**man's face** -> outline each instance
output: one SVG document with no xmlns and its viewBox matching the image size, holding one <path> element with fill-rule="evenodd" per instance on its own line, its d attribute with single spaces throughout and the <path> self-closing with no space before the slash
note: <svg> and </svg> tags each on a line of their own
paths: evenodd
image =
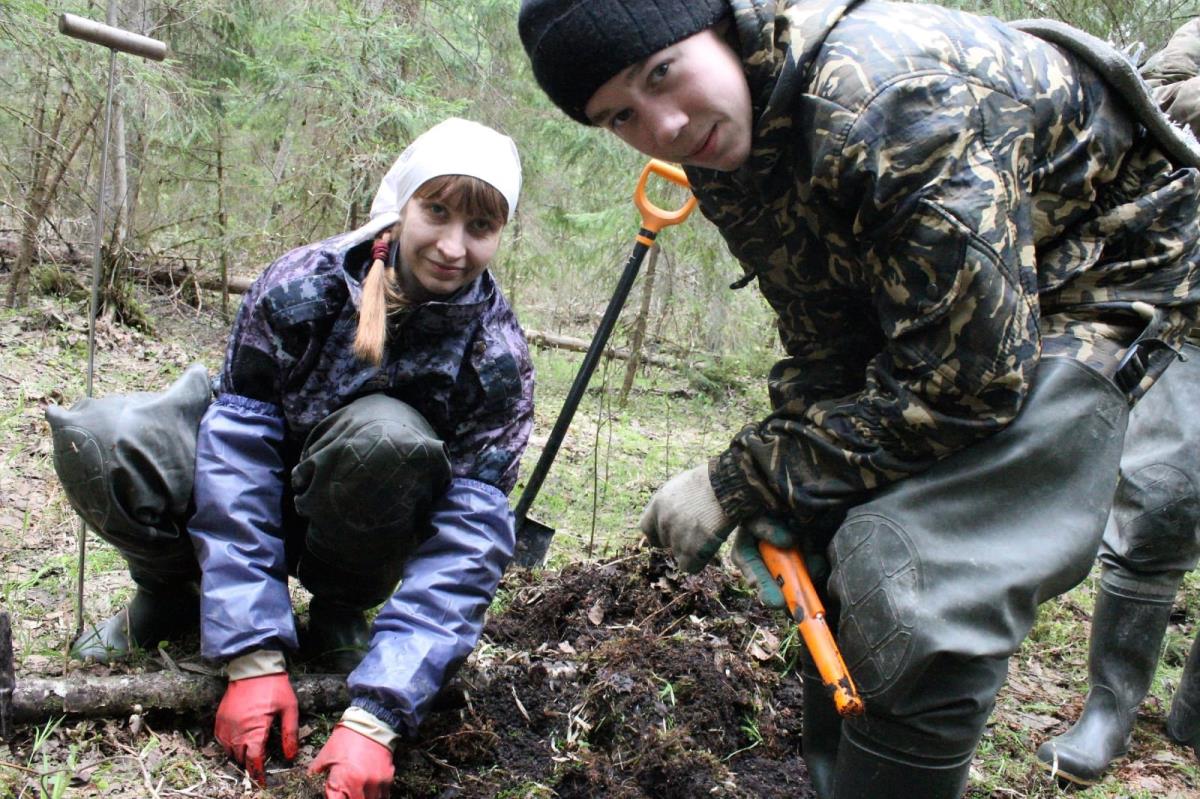
<svg viewBox="0 0 1200 799">
<path fill-rule="evenodd" d="M 473 281 L 488 265 L 497 251 L 503 223 L 484 217 L 473 217 L 436 199 L 413 197 L 404 207 L 399 249 L 401 287 L 411 299 L 421 302 L 447 296 Z"/>
<path fill-rule="evenodd" d="M 666 161 L 722 171 L 734 171 L 745 162 L 751 149 L 752 109 L 749 88 L 737 54 L 712 27 L 660 51 L 618 73 L 599 88 L 586 105 L 585 112 L 592 123 L 608 129 L 643 154 Z"/>
</svg>

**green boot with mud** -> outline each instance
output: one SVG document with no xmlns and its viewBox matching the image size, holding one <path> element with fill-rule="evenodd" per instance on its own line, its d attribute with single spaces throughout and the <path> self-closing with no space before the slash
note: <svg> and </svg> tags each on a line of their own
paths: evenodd
<svg viewBox="0 0 1200 799">
<path fill-rule="evenodd" d="M 801 673 L 803 698 L 802 737 L 802 753 L 817 799 L 834 799 L 834 780 L 842 722 L 829 691 L 824 685 L 814 662 L 806 655 L 803 660 Z"/>
<path fill-rule="evenodd" d="M 1057 777 L 1076 784 L 1091 785 L 1099 782 L 1112 762 L 1127 753 L 1138 706 L 1147 693 L 1156 668 L 1172 605 L 1170 597 L 1135 595 L 1114 585 L 1106 573 L 1101 579 L 1093 615 L 1089 656 L 1089 691 L 1081 716 L 1069 731 L 1043 743 L 1036 752 L 1039 764 Z"/>
<path fill-rule="evenodd" d="M 133 598 L 127 606 L 101 624 L 85 632 L 71 644 L 71 656 L 80 660 L 91 660 L 98 663 L 108 663 L 124 658 L 134 649 L 154 649 L 161 640 L 178 640 L 199 630 L 200 606 L 199 584 L 191 580 L 179 583 L 144 582 L 139 584 Z"/>
<path fill-rule="evenodd" d="M 301 640 L 301 650 L 302 658 L 334 673 L 348 673 L 356 667 L 366 654 L 370 640 L 370 626 L 363 611 L 347 605 L 314 597 L 310 605 L 308 626 Z"/>
</svg>

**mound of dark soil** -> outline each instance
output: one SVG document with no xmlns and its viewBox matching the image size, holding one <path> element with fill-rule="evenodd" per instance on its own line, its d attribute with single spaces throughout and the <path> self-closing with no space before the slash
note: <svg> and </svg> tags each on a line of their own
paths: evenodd
<svg viewBox="0 0 1200 799">
<path fill-rule="evenodd" d="M 798 677 L 785 660 L 795 647 L 778 643 L 779 617 L 768 614 L 728 576 L 712 569 L 691 577 L 677 573 L 658 555 L 638 551 L 606 562 L 574 564 L 558 573 L 509 572 L 501 589 L 507 604 L 489 619 L 480 647 L 460 674 L 451 707 L 431 714 L 420 739 L 398 750 L 396 795 L 416 797 L 644 797 L 689 799 L 700 796 L 804 799 L 813 795 L 800 754 L 801 702 Z"/>
</svg>

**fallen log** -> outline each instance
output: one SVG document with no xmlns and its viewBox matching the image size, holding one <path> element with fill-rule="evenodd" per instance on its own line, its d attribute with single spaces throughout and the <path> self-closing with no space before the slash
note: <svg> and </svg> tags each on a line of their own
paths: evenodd
<svg viewBox="0 0 1200 799">
<path fill-rule="evenodd" d="M 524 332 L 527 340 L 530 344 L 578 352 L 586 352 L 591 344 L 587 340 L 526 328 Z M 640 357 L 640 361 L 661 367 L 676 370 L 682 370 L 687 368 L 686 364 L 677 360 L 657 355 L 643 353 Z M 622 348 L 606 347 L 602 354 L 606 357 L 621 360 L 628 360 L 632 357 L 629 350 Z"/>
<path fill-rule="evenodd" d="M 160 267 L 146 272 L 150 281 L 156 285 L 174 288 L 194 281 L 199 288 L 215 291 L 223 290 L 222 282 L 219 276 L 199 274 L 187 267 Z M 228 289 L 231 294 L 245 294 L 253 284 L 255 278 L 231 276 L 228 281 Z"/>
<path fill-rule="evenodd" d="M 169 671 L 103 676 L 78 674 L 63 678 L 23 678 L 17 681 L 12 696 L 12 720 L 19 724 L 41 724 L 58 717 L 81 718 L 117 718 L 153 710 L 202 714 L 215 712 L 228 683 L 224 677 Z M 313 674 L 309 675 L 293 675 L 291 679 L 302 713 L 333 713 L 344 709 L 350 703 L 345 674 Z"/>
</svg>

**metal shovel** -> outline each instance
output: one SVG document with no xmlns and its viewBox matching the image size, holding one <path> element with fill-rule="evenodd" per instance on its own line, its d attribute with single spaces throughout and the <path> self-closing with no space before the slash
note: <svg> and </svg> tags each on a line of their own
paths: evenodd
<svg viewBox="0 0 1200 799">
<path fill-rule="evenodd" d="M 528 480 L 514 511 L 516 522 L 516 547 L 514 562 L 523 567 L 534 567 L 543 564 L 555 529 L 527 517 L 529 509 L 537 495 L 564 438 L 571 421 L 636 278 L 645 255 L 653 244 L 658 233 L 665 227 L 682 223 L 696 206 L 696 198 L 691 195 L 681 208 L 672 212 L 657 207 L 647 198 L 645 190 L 649 176 L 653 173 L 684 188 L 690 185 L 681 167 L 652 159 L 642 170 L 634 192 L 634 202 L 641 215 L 641 226 L 623 272 L 536 465 Z"/>
</svg>

